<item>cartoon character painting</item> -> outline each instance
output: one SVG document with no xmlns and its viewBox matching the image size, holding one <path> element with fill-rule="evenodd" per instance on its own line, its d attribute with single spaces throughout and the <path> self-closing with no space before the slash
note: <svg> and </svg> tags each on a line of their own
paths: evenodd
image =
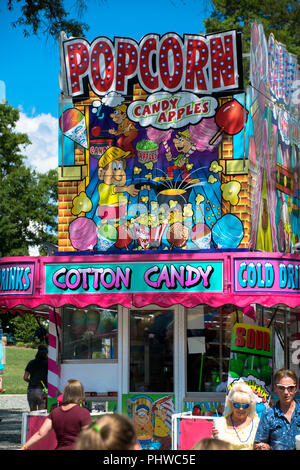
<svg viewBox="0 0 300 470">
<path fill-rule="evenodd" d="M 210 38 L 201 37 L 202 49 L 194 37 L 183 46 L 185 40 L 172 33 L 162 40 L 163 47 L 171 50 L 182 47 L 180 60 L 176 65 L 176 75 L 183 75 L 174 89 L 169 69 L 163 73 L 163 64 L 158 64 L 154 77 L 152 68 L 147 69 L 149 58 L 162 61 L 163 51 L 152 54 L 152 48 L 158 47 L 158 38 L 148 35 L 140 42 L 119 38 L 112 42 L 98 39 L 94 53 L 86 41 L 76 38 L 65 44 L 63 61 L 66 70 L 73 69 L 66 77 L 74 105 L 60 119 L 61 139 L 61 172 L 63 184 L 71 184 L 67 195 L 61 197 L 71 208 L 70 220 L 65 221 L 63 229 L 68 225 L 70 250 L 88 250 L 113 253 L 153 250 L 163 251 L 236 249 L 248 246 L 250 220 L 245 226 L 245 209 L 246 186 L 245 168 L 232 154 L 232 138 L 243 133 L 250 113 L 234 93 L 240 91 L 240 80 L 236 69 L 240 58 L 235 31 L 219 33 L 214 40 L 218 46 L 220 59 L 215 58 L 216 66 L 210 71 L 211 64 L 203 54 L 203 77 L 189 74 L 199 66 L 187 67 L 189 57 L 200 57 L 204 50 L 212 48 Z M 103 71 L 94 73 L 93 56 L 105 44 Z M 81 125 L 86 128 L 86 139 L 79 142 L 67 132 Z M 84 63 L 88 52 L 89 56 L 84 75 L 78 58 Z M 225 57 L 230 65 L 230 72 L 220 65 Z M 81 226 L 89 241 L 84 244 L 80 233 Z M 206 73 L 214 75 L 215 79 L 206 83 Z M 144 52 L 138 62 L 139 46 Z M 71 49 L 73 42 L 77 53 L 76 58 Z M 223 98 L 220 92 L 224 89 L 226 93 Z M 114 71 L 114 80 L 109 72 Z M 231 46 L 225 48 L 224 41 Z"/>
<path fill-rule="evenodd" d="M 132 420 L 135 427 L 138 440 L 143 450 L 144 449 L 169 450 L 171 447 L 172 441 L 171 437 L 172 421 L 172 415 L 175 411 L 174 404 L 174 397 L 171 395 L 162 395 L 152 394 L 150 395 L 134 395 L 124 396 L 125 405 L 128 415 Z"/>
<path fill-rule="evenodd" d="M 114 123 L 118 125 L 117 129 L 113 128 L 109 129 L 109 133 L 115 136 L 120 136 L 117 141 L 117 144 L 120 148 L 129 153 L 127 154 L 127 158 L 134 157 L 135 155 L 135 149 L 132 144 L 132 141 L 138 137 L 138 131 L 134 123 L 128 119 L 126 111 L 127 111 L 127 107 L 124 103 L 115 107 L 113 112 L 110 116 Z"/>
</svg>

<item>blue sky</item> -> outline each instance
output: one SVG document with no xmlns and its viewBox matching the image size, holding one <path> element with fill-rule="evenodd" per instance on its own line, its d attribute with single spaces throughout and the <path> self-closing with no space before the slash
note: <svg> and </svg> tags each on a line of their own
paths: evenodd
<svg viewBox="0 0 300 470">
<path fill-rule="evenodd" d="M 59 89 L 58 78 L 60 68 L 58 42 L 41 34 L 39 37 L 31 36 L 24 38 L 21 27 L 13 28 L 11 22 L 17 19 L 18 8 L 8 13 L 6 2 L 1 2 L 0 11 L 1 24 L 0 33 L 1 42 L 4 46 L 1 51 L 0 81 L 4 81 L 5 87 L 0 82 L 0 99 L 4 89 L 7 101 L 13 106 L 19 108 L 21 112 L 18 129 L 27 132 L 33 143 L 26 150 L 30 164 L 41 171 L 45 171 L 50 167 L 57 166 L 56 154 L 57 148 L 57 136 L 55 135 L 57 127 Z M 112 39 L 115 36 L 122 36 L 140 40 L 145 34 L 152 33 L 163 34 L 170 31 L 183 35 L 184 33 L 199 34 L 204 28 L 202 20 L 211 14 L 211 0 L 152 0 L 148 2 L 137 0 L 86 0 L 88 7 L 80 19 L 91 27 L 85 36 L 90 42 L 98 36 L 106 36 Z M 66 0 L 67 9 L 73 16 L 77 16 L 74 8 L 75 0 Z"/>
</svg>

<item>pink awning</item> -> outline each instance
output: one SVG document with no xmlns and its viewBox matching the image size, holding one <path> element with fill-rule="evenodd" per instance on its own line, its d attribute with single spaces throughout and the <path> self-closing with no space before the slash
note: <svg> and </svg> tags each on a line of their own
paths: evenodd
<svg viewBox="0 0 300 470">
<path fill-rule="evenodd" d="M 300 256 L 292 254 L 251 252 L 188 252 L 184 254 L 150 254 L 146 253 L 125 255 L 68 255 L 45 257 L 0 258 L 0 309 L 16 309 L 19 305 L 32 309 L 44 305 L 55 308 L 68 304 L 81 308 L 91 305 L 98 305 L 105 308 L 118 304 L 128 308 L 134 307 L 138 308 L 152 304 L 162 307 L 168 307 L 177 304 L 190 308 L 200 304 L 206 304 L 215 308 L 229 303 L 241 308 L 251 304 L 259 304 L 268 308 L 281 303 L 291 308 L 300 307 Z M 189 278 L 189 282 L 185 282 L 184 275 Z"/>
</svg>

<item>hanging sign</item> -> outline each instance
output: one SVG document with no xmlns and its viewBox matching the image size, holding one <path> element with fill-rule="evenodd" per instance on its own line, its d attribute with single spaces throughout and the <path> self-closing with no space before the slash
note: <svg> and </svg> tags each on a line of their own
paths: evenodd
<svg viewBox="0 0 300 470">
<path fill-rule="evenodd" d="M 228 388 L 230 389 L 235 382 L 241 379 L 251 387 L 257 399 L 257 403 L 268 403 L 271 392 L 271 384 L 273 371 L 272 366 L 272 335 L 270 329 L 248 324 L 236 323 L 233 328 L 232 336 L 231 351 L 228 378 Z"/>
<path fill-rule="evenodd" d="M 298 294 L 300 289 L 300 265 L 299 261 L 296 261 L 284 259 L 256 259 L 234 260 L 234 288 L 235 292 L 265 292 L 263 291 L 293 293 Z"/>
<path fill-rule="evenodd" d="M 211 93 L 228 90 L 234 90 L 239 88 L 238 39 L 240 35 L 234 30 L 204 36 L 196 35 L 186 35 L 182 38 L 175 33 L 167 33 L 161 37 L 155 34 L 149 34 L 143 37 L 139 43 L 132 39 L 116 37 L 113 42 L 106 37 L 98 37 L 91 44 L 85 38 L 71 38 L 63 42 L 64 61 L 69 96 L 76 97 L 84 94 L 86 80 L 96 95 L 101 96 L 113 91 L 123 95 L 127 94 L 130 80 L 136 77 L 143 89 L 149 93 L 154 93 L 161 90 L 173 92 L 180 89 L 191 92 L 202 93 Z"/>
<path fill-rule="evenodd" d="M 34 279 L 34 263 L 19 264 L 17 263 L 12 263 L 10 264 L 0 264 L 0 295 L 27 295 L 33 293 Z"/>
</svg>

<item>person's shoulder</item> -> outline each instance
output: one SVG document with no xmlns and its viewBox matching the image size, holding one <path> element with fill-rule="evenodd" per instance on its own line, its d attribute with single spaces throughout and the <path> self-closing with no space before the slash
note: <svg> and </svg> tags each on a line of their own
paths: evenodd
<svg viewBox="0 0 300 470">
<path fill-rule="evenodd" d="M 30 367 L 35 363 L 35 359 L 30 360 L 27 364 L 26 369 Z"/>
<path fill-rule="evenodd" d="M 277 402 L 276 404 L 265 409 L 261 416 L 261 419 L 266 420 L 272 419 L 278 411 L 278 407 Z"/>
<path fill-rule="evenodd" d="M 78 404 L 78 407 L 81 411 L 82 414 L 90 415 L 90 411 L 85 407 L 83 406 L 79 406 Z"/>
<path fill-rule="evenodd" d="M 61 407 L 59 406 L 54 407 L 51 411 L 50 414 L 55 414 L 53 415 L 57 414 L 61 414 L 62 410 L 63 411 Z"/>
<path fill-rule="evenodd" d="M 300 414 L 300 402 L 297 400 L 295 400 L 296 404 L 296 408 L 295 408 L 298 414 L 299 412 Z"/>
</svg>

